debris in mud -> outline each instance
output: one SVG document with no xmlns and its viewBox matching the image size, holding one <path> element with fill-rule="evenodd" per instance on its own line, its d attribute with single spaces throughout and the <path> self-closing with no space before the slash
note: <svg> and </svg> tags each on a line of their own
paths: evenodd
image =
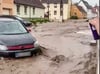
<svg viewBox="0 0 100 74">
<path fill-rule="evenodd" d="M 63 55 L 58 55 L 51 59 L 53 62 L 59 63 L 64 61 L 68 61 L 70 59 L 68 58 L 67 58 Z"/>
<path fill-rule="evenodd" d="M 96 43 L 90 43 L 90 46 L 96 46 L 98 44 Z"/>
<path fill-rule="evenodd" d="M 90 43 L 89 42 L 81 41 L 79 42 L 84 45 L 89 45 Z"/>
<path fill-rule="evenodd" d="M 57 55 L 50 60 L 52 61 L 50 65 L 53 66 L 59 66 L 63 64 L 63 63 L 67 63 L 71 61 L 70 57 L 66 57 L 63 55 Z"/>
</svg>

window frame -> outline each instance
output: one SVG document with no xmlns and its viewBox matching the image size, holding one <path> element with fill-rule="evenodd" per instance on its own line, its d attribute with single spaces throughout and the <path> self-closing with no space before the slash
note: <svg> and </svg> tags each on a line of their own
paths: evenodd
<svg viewBox="0 0 100 74">
<path fill-rule="evenodd" d="M 20 14 L 20 5 L 16 5 L 17 9 L 17 14 Z"/>
<path fill-rule="evenodd" d="M 24 7 L 24 14 L 27 14 L 27 8 L 29 7 L 25 6 Z"/>
<path fill-rule="evenodd" d="M 55 8 L 57 8 L 57 4 L 55 2 L 54 7 Z"/>
<path fill-rule="evenodd" d="M 57 11 L 55 9 L 54 11 L 54 15 L 57 15 Z"/>
<path fill-rule="evenodd" d="M 33 15 L 35 15 L 35 9 L 37 8 L 33 7 Z"/>
</svg>

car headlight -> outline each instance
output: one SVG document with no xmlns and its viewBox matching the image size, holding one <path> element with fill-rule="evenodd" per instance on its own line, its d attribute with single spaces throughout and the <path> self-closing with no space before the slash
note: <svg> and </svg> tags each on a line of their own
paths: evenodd
<svg viewBox="0 0 100 74">
<path fill-rule="evenodd" d="M 8 48 L 6 46 L 2 45 L 0 45 L 0 50 L 7 50 Z"/>
<path fill-rule="evenodd" d="M 37 40 L 34 44 L 34 47 L 39 47 L 40 46 Z"/>
</svg>

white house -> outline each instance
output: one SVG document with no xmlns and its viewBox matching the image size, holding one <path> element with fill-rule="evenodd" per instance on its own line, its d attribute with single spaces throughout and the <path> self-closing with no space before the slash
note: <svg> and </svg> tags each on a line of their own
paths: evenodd
<svg viewBox="0 0 100 74">
<path fill-rule="evenodd" d="M 84 0 L 80 0 L 78 4 L 79 5 L 83 7 L 83 8 L 87 13 L 87 17 L 88 19 L 94 17 L 94 14 L 92 12 L 92 8 L 91 4 L 90 6 L 88 2 Z"/>
<path fill-rule="evenodd" d="M 21 16 L 19 17 L 26 18 L 44 18 L 44 7 L 40 1 L 41 0 L 14 0 L 14 9 L 15 7 L 14 11 L 14 15 Z"/>
<path fill-rule="evenodd" d="M 71 0 L 40 0 L 44 6 L 45 8 L 45 17 L 48 17 L 50 20 L 54 21 L 58 21 L 67 20 L 70 16 L 70 10 Z"/>
</svg>

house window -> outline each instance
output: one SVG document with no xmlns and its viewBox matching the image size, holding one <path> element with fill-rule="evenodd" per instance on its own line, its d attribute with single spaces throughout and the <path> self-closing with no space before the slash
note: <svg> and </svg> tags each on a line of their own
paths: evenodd
<svg viewBox="0 0 100 74">
<path fill-rule="evenodd" d="M 47 8 L 50 8 L 50 4 L 49 5 L 48 3 Z"/>
<path fill-rule="evenodd" d="M 54 11 L 54 15 L 57 15 L 57 11 Z"/>
<path fill-rule="evenodd" d="M 24 6 L 24 13 L 27 14 L 27 6 Z"/>
<path fill-rule="evenodd" d="M 76 11 L 74 14 L 75 15 L 77 15 Z"/>
<path fill-rule="evenodd" d="M 20 14 L 20 5 L 17 5 L 17 14 Z"/>
<path fill-rule="evenodd" d="M 54 4 L 54 8 L 57 8 L 57 4 Z"/>
<path fill-rule="evenodd" d="M 60 11 L 60 16 L 64 15 L 63 14 L 63 11 Z"/>
<path fill-rule="evenodd" d="M 33 15 L 35 15 L 35 7 L 33 7 Z"/>
</svg>

